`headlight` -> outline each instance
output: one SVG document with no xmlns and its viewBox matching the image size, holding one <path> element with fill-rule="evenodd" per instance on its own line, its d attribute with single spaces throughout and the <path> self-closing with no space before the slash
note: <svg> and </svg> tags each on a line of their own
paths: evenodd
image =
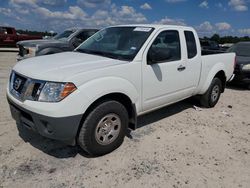
<svg viewBox="0 0 250 188">
<path fill-rule="evenodd" d="M 13 71 L 12 72 L 10 77 L 9 86 L 9 90 L 12 95 L 18 99 L 22 101 L 29 100 L 33 101 L 50 102 L 58 102 L 62 100 L 76 90 L 77 88 L 73 83 L 69 82 L 54 82 L 39 80 L 37 80 L 22 76 Z"/>
<path fill-rule="evenodd" d="M 46 82 L 42 89 L 38 98 L 38 101 L 47 102 L 58 102 L 65 98 L 66 97 L 74 91 L 76 90 L 76 86 L 72 83 L 62 83 Z"/>
<path fill-rule="evenodd" d="M 250 64 L 246 64 L 248 65 L 243 65 L 242 68 L 243 71 L 250 71 Z"/>
<path fill-rule="evenodd" d="M 28 50 L 28 55 L 32 57 L 36 55 L 37 48 L 35 47 L 29 47 Z"/>
</svg>

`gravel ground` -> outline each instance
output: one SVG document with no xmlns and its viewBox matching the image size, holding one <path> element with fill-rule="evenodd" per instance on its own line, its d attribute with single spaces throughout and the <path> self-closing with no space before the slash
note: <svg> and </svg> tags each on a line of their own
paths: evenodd
<svg viewBox="0 0 250 188">
<path fill-rule="evenodd" d="M 21 127 L 17 127 L 16 123 L 11 118 L 5 94 L 5 90 L 10 70 L 15 63 L 16 53 L 8 53 L 0 52 L 0 188 L 5 187 L 15 188 L 22 187 L 50 187 L 54 188 L 77 187 L 93 188 L 98 187 L 126 187 L 130 188 L 151 187 L 193 187 L 230 188 L 242 187 L 249 188 L 250 182 L 250 91 L 240 87 L 227 88 L 216 107 L 211 109 L 194 108 L 192 101 L 184 101 L 143 116 L 139 118 L 139 128 L 126 137 L 122 146 L 115 151 L 105 156 L 96 158 L 90 158 L 77 147 L 67 146 L 61 143 L 44 138 Z"/>
</svg>

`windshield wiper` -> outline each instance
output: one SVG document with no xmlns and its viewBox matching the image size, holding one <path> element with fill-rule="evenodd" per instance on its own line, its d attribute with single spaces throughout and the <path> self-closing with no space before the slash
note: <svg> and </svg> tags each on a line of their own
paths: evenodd
<svg viewBox="0 0 250 188">
<path fill-rule="evenodd" d="M 84 50 L 79 48 L 74 51 L 84 53 L 90 54 L 88 50 Z"/>
</svg>

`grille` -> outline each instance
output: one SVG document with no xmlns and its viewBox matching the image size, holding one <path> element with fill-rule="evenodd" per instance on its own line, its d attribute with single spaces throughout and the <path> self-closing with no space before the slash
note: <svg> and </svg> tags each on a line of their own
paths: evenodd
<svg viewBox="0 0 250 188">
<path fill-rule="evenodd" d="M 38 98 L 38 97 L 43 86 L 43 83 L 34 83 L 32 90 L 31 96 L 33 100 L 39 99 Z"/>
<path fill-rule="evenodd" d="M 12 91 L 17 92 L 15 93 L 21 95 L 23 92 L 25 84 L 27 80 L 28 79 L 24 77 L 15 73 L 13 73 L 11 80 L 11 85 Z"/>
<path fill-rule="evenodd" d="M 11 94 L 16 98 L 22 101 L 26 100 L 27 99 L 32 100 L 36 100 L 38 97 L 42 88 L 43 88 L 45 82 L 31 79 L 20 75 L 15 72 L 12 72 L 10 80 L 9 89 Z"/>
<path fill-rule="evenodd" d="M 14 88 L 17 92 L 21 93 L 24 87 L 25 83 L 27 80 L 27 79 L 18 75 L 15 75 L 14 81 L 13 84 L 13 90 Z"/>
</svg>

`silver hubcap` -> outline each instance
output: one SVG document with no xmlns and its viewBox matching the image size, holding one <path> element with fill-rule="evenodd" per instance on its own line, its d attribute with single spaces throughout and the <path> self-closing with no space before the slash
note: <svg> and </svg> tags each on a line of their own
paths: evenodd
<svg viewBox="0 0 250 188">
<path fill-rule="evenodd" d="M 215 85 L 212 90 L 211 98 L 212 102 L 214 102 L 218 99 L 220 91 L 220 89 L 218 85 Z"/>
<path fill-rule="evenodd" d="M 102 145 L 107 145 L 113 142 L 118 136 L 120 132 L 121 126 L 121 122 L 120 117 L 113 113 L 110 114 L 108 114 L 101 119 L 98 124 L 95 131 L 95 138 L 98 143 Z"/>
</svg>

